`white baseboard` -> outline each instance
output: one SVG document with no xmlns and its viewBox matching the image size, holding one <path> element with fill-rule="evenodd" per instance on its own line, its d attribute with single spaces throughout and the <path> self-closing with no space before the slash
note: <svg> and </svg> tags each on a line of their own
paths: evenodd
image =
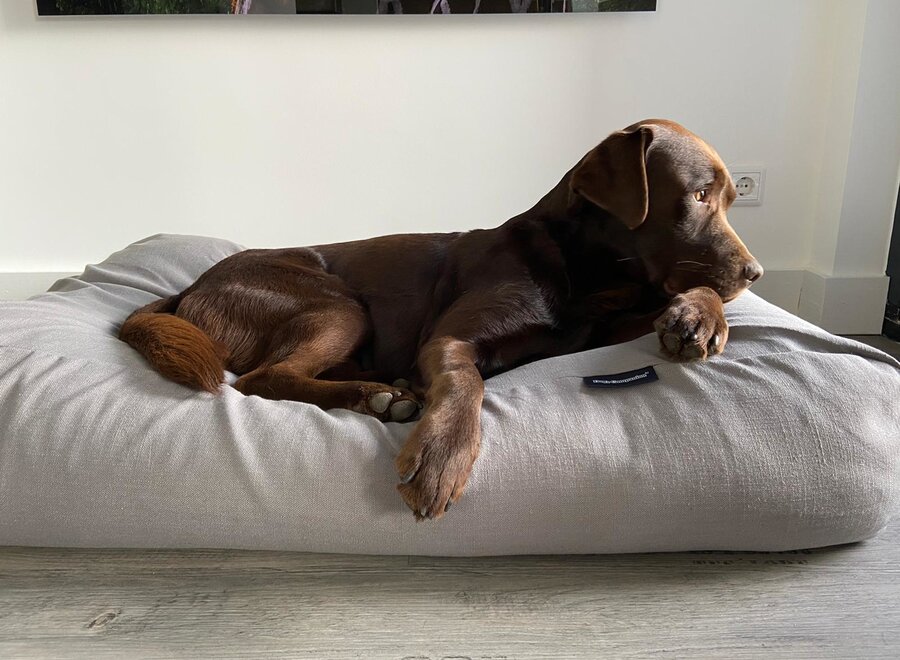
<svg viewBox="0 0 900 660">
<path fill-rule="evenodd" d="M 825 276 L 809 270 L 766 271 L 763 278 L 753 285 L 752 291 L 770 302 L 835 334 L 881 334 L 889 280 L 888 276 L 847 277 Z"/>
<path fill-rule="evenodd" d="M 53 283 L 62 278 L 73 275 L 69 272 L 0 272 L 0 300 L 23 300 L 29 297 L 46 291 Z"/>
<path fill-rule="evenodd" d="M 835 334 L 880 334 L 883 322 L 889 279 L 887 275 L 862 277 L 825 276 L 812 271 L 804 271 L 798 310 L 799 316 Z"/>
</svg>

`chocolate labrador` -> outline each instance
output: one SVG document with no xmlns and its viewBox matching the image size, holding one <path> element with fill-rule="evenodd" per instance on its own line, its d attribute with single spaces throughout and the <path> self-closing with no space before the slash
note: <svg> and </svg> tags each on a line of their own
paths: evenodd
<svg viewBox="0 0 900 660">
<path fill-rule="evenodd" d="M 723 307 L 762 275 L 763 270 L 730 226 L 725 215 L 736 194 L 728 171 L 716 152 L 699 138 L 671 120 L 649 119 L 612 134 L 583 157 L 534 207 L 493 229 L 457 233 L 396 235 L 331 245 L 240 252 L 213 266 L 185 291 L 137 310 L 124 322 L 119 335 L 166 377 L 199 390 L 216 391 L 223 382 L 225 368 L 240 376 L 233 386 L 246 395 L 306 402 L 328 409 L 346 408 L 389 422 L 421 416 L 396 460 L 400 495 L 419 520 L 441 517 L 462 494 L 479 449 L 483 378 L 534 360 L 620 342 L 657 330 L 662 351 L 673 359 L 702 359 L 722 351 L 729 337 Z"/>
</svg>

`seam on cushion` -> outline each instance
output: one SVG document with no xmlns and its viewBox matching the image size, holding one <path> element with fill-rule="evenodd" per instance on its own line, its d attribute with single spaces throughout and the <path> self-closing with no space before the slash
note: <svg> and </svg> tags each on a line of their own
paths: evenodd
<svg viewBox="0 0 900 660">
<path fill-rule="evenodd" d="M 796 355 L 800 354 L 804 355 L 841 356 L 848 356 L 860 358 L 866 360 L 874 359 L 875 356 L 871 356 L 859 353 L 843 351 L 826 352 L 809 350 L 789 350 L 787 351 L 780 351 L 732 359 L 727 361 L 731 363 L 744 362 L 751 360 L 763 358 L 787 355 Z M 877 357 L 885 356 L 887 360 L 878 359 L 873 361 L 882 362 L 895 367 L 900 368 L 900 364 L 890 356 L 882 353 L 876 349 L 872 349 L 878 353 Z"/>
<path fill-rule="evenodd" d="M 87 358 L 81 358 L 45 352 L 38 349 L 25 349 L 20 347 L 9 345 L 0 345 L 0 351 L 9 351 L 17 353 L 23 358 L 27 358 L 33 356 L 39 358 L 46 358 L 61 361 L 113 366 L 127 369 L 130 365 L 115 362 L 111 362 Z M 147 370 L 153 373 L 157 373 L 149 369 Z"/>
<path fill-rule="evenodd" d="M 864 351 L 878 354 L 889 359 L 884 361 L 890 361 L 900 367 L 900 361 L 878 349 L 849 338 L 833 334 L 798 317 L 791 317 L 803 323 L 800 325 L 789 325 L 783 322 L 775 323 L 761 323 L 757 321 L 745 322 L 735 322 L 727 318 L 729 329 L 744 328 L 771 329 L 785 331 L 826 341 L 835 342 L 861 347 Z"/>
<path fill-rule="evenodd" d="M 725 364 L 744 363 L 750 361 L 788 355 L 814 355 L 831 356 L 836 355 L 857 357 L 868 361 L 869 356 L 846 352 L 826 352 L 806 350 L 787 350 L 710 362 L 696 362 L 693 366 L 713 368 L 716 364 Z M 492 389 L 489 393 L 496 394 L 524 387 L 530 387 L 560 381 L 568 381 L 574 379 L 581 380 L 590 374 L 564 374 L 561 375 L 516 383 L 502 389 Z M 644 366 L 657 367 L 688 367 L 688 364 L 663 359 Z M 890 360 L 877 360 L 900 368 L 890 356 L 886 356 Z"/>
<path fill-rule="evenodd" d="M 782 330 L 798 334 L 803 337 L 810 337 L 835 344 L 837 348 L 855 348 L 855 353 L 843 350 L 826 352 L 798 350 L 788 351 L 780 351 L 773 353 L 766 353 L 773 355 L 787 353 L 806 352 L 828 354 L 840 354 L 857 355 L 889 364 L 900 370 L 900 361 L 880 350 L 858 341 L 837 335 L 832 334 L 818 328 L 819 333 L 814 334 L 795 327 L 766 325 L 739 325 L 730 327 L 751 327 Z"/>
<path fill-rule="evenodd" d="M 131 376 L 142 376 L 145 372 L 151 374 L 160 375 L 148 366 L 140 370 L 133 369 L 134 365 L 121 362 L 106 361 L 89 358 L 74 357 L 70 355 L 63 355 L 45 352 L 38 349 L 24 349 L 20 347 L 5 345 L 0 345 L 0 351 L 17 353 L 20 358 L 25 359 L 32 357 L 39 359 L 45 359 L 53 361 L 91 365 L 106 366 L 114 369 L 118 372 L 125 371 Z"/>
<path fill-rule="evenodd" d="M 179 292 L 167 287 L 163 294 L 143 288 L 139 288 L 131 284 L 106 280 L 88 280 L 80 279 L 80 275 L 61 279 L 56 282 L 74 282 L 81 286 L 58 289 L 52 287 L 45 292 L 35 295 L 39 296 L 51 294 L 64 296 L 88 289 L 103 294 L 121 297 L 119 291 L 113 289 L 113 287 L 160 298 L 175 294 Z M 34 296 L 28 300 L 34 300 Z"/>
</svg>

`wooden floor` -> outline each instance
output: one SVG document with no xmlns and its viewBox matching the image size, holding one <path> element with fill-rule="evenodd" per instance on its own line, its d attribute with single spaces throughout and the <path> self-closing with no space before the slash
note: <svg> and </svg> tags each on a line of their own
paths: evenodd
<svg viewBox="0 0 900 660">
<path fill-rule="evenodd" d="M 690 554 L 458 559 L 347 556 L 235 551 L 163 551 L 0 548 L 0 658 L 233 658 L 268 657 L 349 658 L 584 658 L 681 657 L 900 658 L 900 523 L 898 519 L 874 541 L 824 550 L 781 553 L 694 553 Z"/>
</svg>

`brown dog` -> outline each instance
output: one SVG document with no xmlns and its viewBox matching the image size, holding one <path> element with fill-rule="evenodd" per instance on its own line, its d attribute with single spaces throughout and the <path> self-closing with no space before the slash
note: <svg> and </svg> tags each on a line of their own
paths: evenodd
<svg viewBox="0 0 900 660">
<path fill-rule="evenodd" d="M 440 517 L 461 495 L 479 450 L 483 378 L 529 361 L 632 339 L 656 328 L 663 352 L 676 359 L 694 359 L 721 352 L 729 336 L 723 306 L 764 272 L 726 221 L 726 211 L 736 196 L 733 183 L 721 159 L 708 145 L 676 123 L 654 118 L 612 134 L 589 153 L 533 208 L 495 229 L 445 234 L 409 234 L 307 248 L 244 251 L 217 263 L 184 292 L 137 310 L 123 325 L 119 335 L 168 378 L 194 388 L 215 392 L 224 380 L 224 368 L 241 376 L 233 386 L 245 394 L 307 402 L 326 408 L 346 408 L 385 420 L 404 421 L 419 409 L 416 393 L 424 393 L 425 410 L 396 460 L 402 497 L 418 519 Z M 413 390 L 388 384 L 398 379 L 411 379 Z"/>
</svg>

